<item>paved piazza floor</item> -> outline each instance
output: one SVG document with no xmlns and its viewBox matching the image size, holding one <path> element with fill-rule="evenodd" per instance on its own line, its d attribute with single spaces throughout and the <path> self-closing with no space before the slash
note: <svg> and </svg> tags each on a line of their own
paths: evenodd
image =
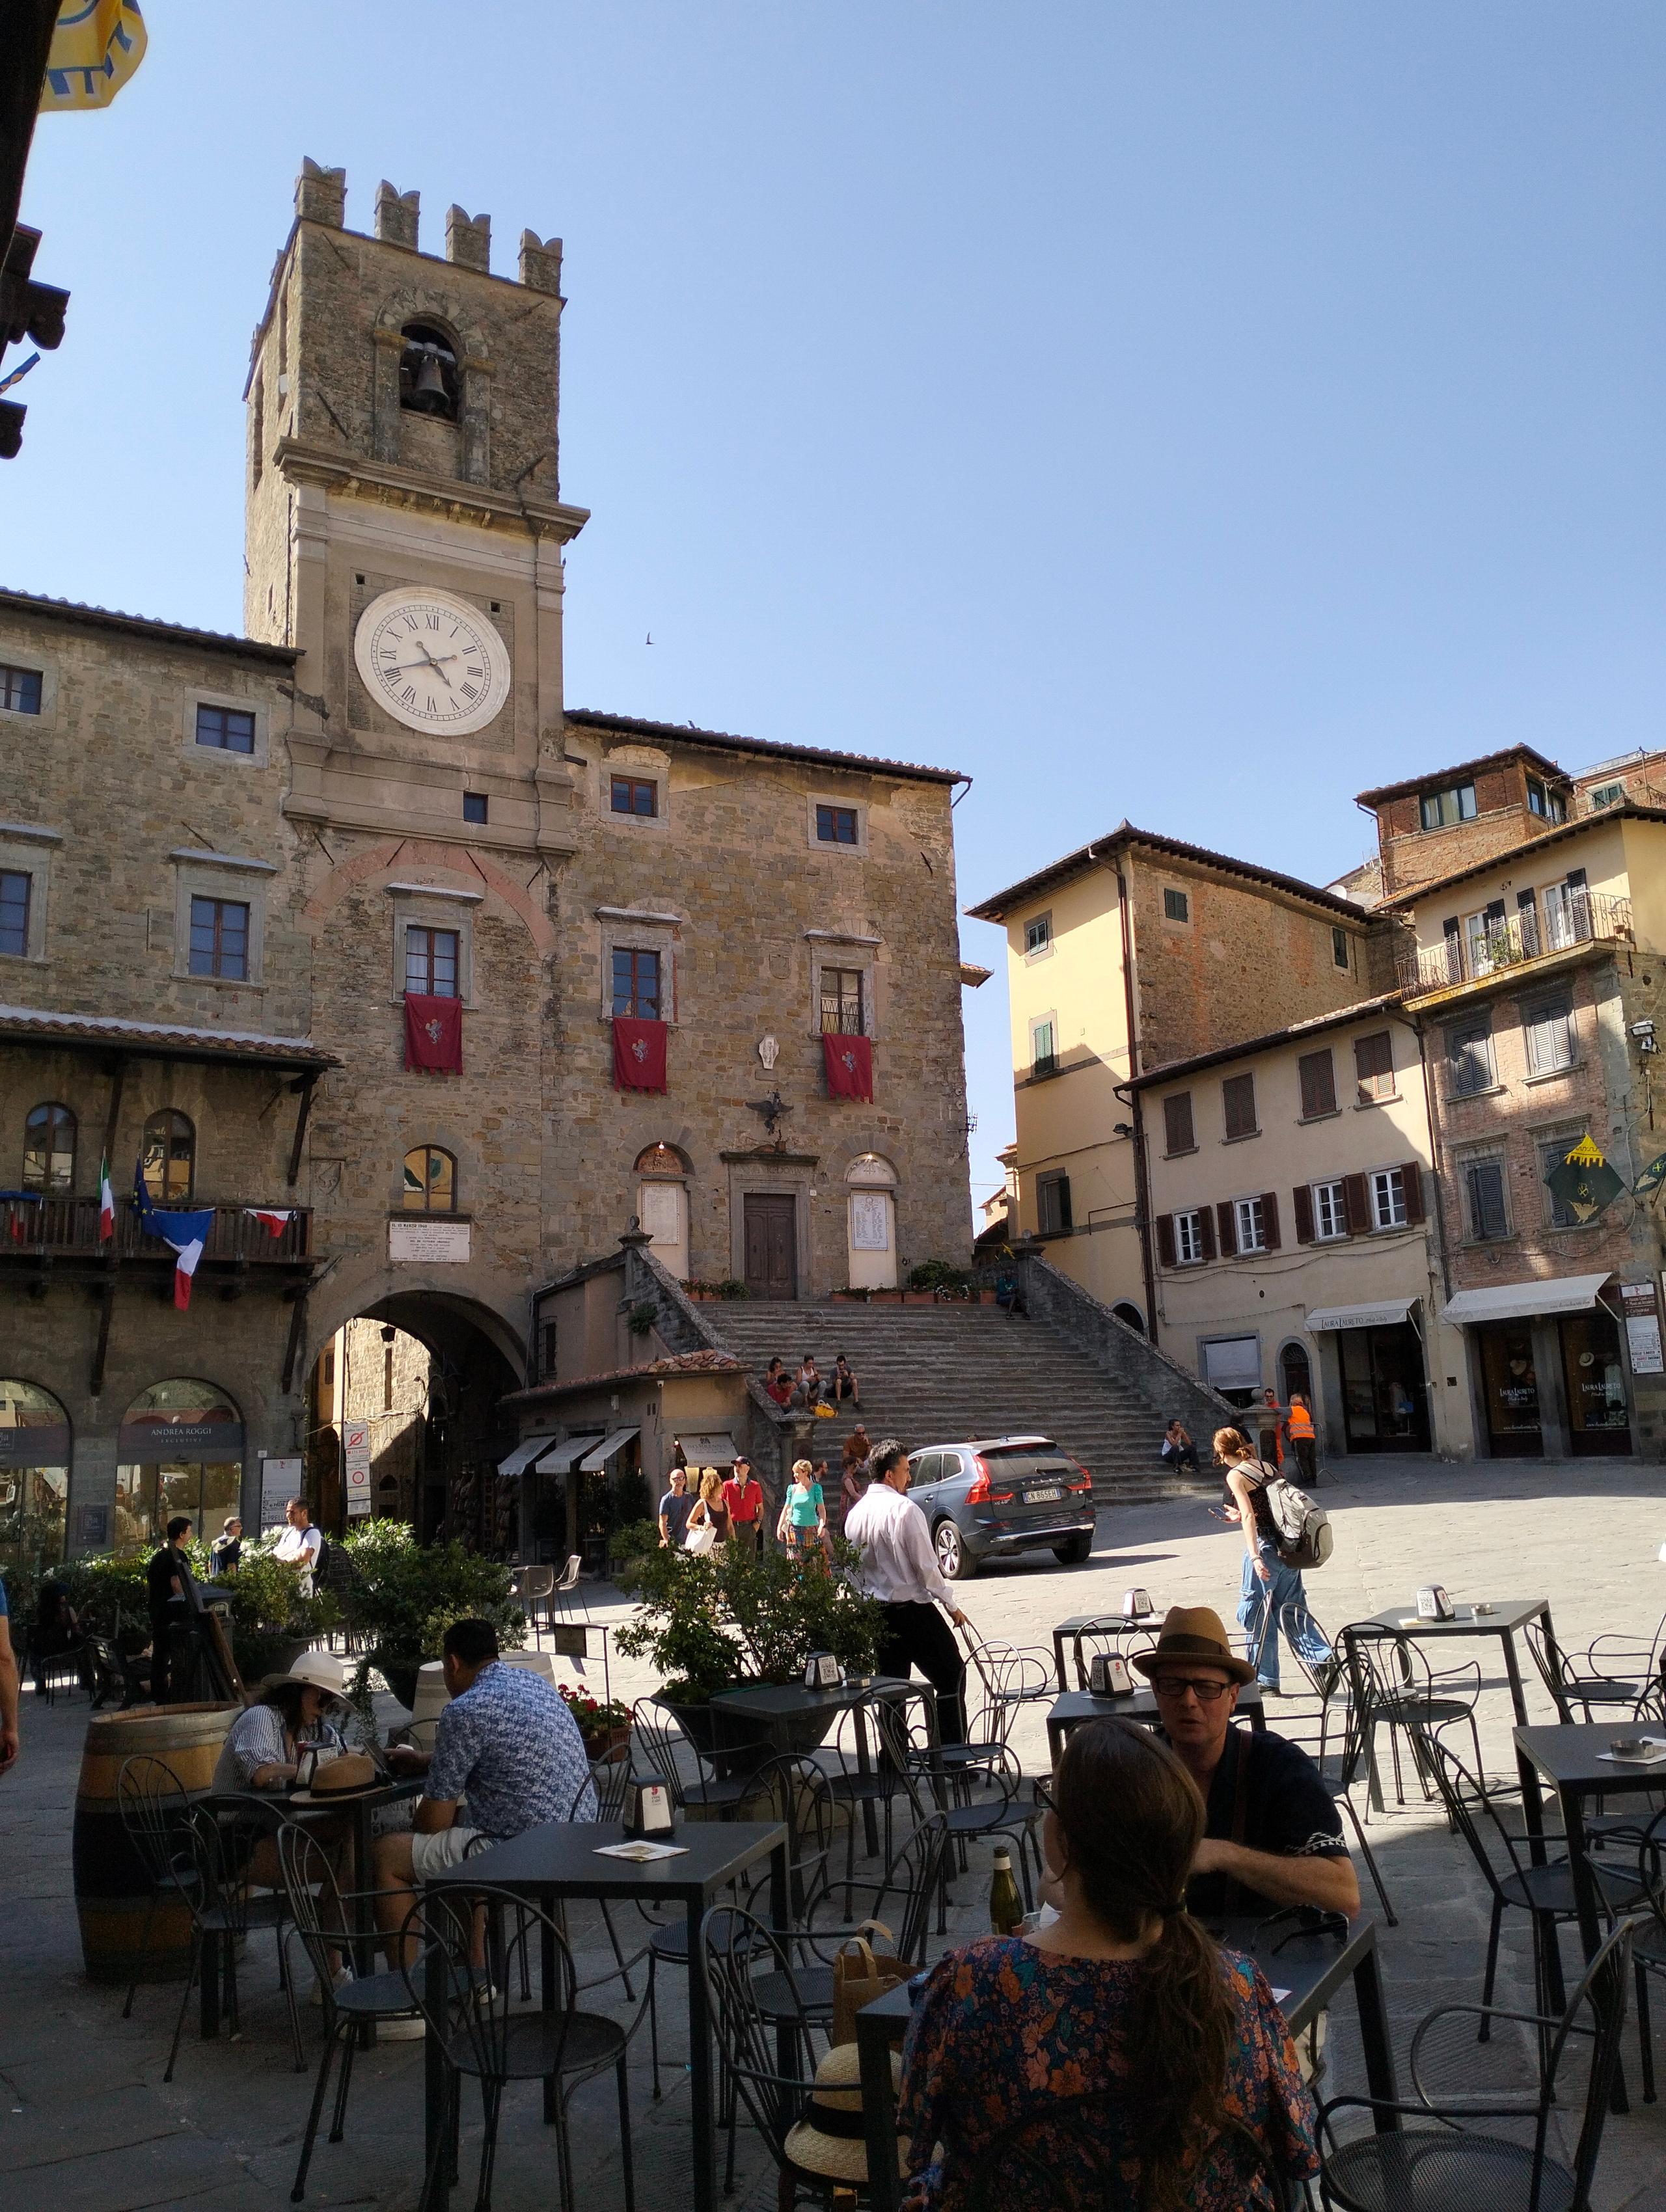
<svg viewBox="0 0 1666 2212">
<path fill-rule="evenodd" d="M 142 1991 L 131 2023 L 119 2020 L 121 1992 L 92 1987 L 81 1977 L 68 1852 L 75 1776 L 88 1709 L 79 1695 L 46 1705 L 25 1695 L 25 1759 L 0 1791 L 0 1881 L 5 1898 L 4 2003 L 0 2018 L 0 2201 L 50 2203 L 55 2212 L 123 2212 L 180 2203 L 204 2212 L 286 2205 L 311 2080 L 292 2073 L 267 1938 L 255 1938 L 244 1969 L 244 2038 L 205 2046 L 187 2036 L 172 2086 L 161 2081 L 174 2001 L 161 1987 Z M 1666 1530 L 1666 1481 L 1617 1463 L 1459 1469 L 1387 1461 L 1325 1489 L 1337 1528 L 1336 1558 L 1310 1582 L 1314 1610 L 1327 1627 L 1408 1599 L 1420 1583 L 1440 1578 L 1458 1598 L 1550 1595 L 1563 1640 L 1576 1646 L 1611 1628 L 1651 1637 L 1666 1605 L 1666 1569 L 1656 1559 Z M 988 1571 L 965 1587 L 966 1607 L 986 1634 L 1043 1645 L 1055 1619 L 1116 1604 L 1130 1583 L 1146 1585 L 1158 1603 L 1211 1602 L 1231 1620 L 1238 1580 L 1239 1538 L 1192 1503 L 1104 1513 L 1096 1558 L 1079 1571 L 1023 1561 Z M 1487 1917 L 1487 1895 L 1462 1846 L 1418 1799 L 1402 1811 L 1390 1807 L 1369 1829 L 1403 1924 L 1384 1934 L 1385 1969 L 1398 2045 L 1435 2004 L 1478 1998 Z M 307 2200 L 319 2205 L 413 2206 L 420 2175 L 421 2047 L 404 2044 L 360 2060 L 344 2142 L 319 2147 Z M 1633 2112 L 1609 2123 L 1596 2191 L 1597 2212 L 1666 2212 L 1666 2106 L 1639 2104 L 1634 2025 L 1626 2045 Z M 633 2081 L 640 2203 L 649 2212 L 689 2203 L 686 2093 L 671 2082 L 657 2106 L 649 2100 L 645 2036 Z M 507 2104 L 494 2201 L 505 2212 L 556 2203 L 554 2166 L 532 2091 L 518 2092 Z M 611 2090 L 598 2083 L 579 2098 L 576 2151 L 582 2212 L 608 2212 L 622 2203 Z M 1511 1717 L 1499 1671 L 1490 1669 L 1481 1705 L 1488 1767 L 1506 1769 Z M 1361 2087 L 1357 2041 L 1345 2002 L 1334 2013 L 1328 2089 Z M 775 2203 L 774 2174 L 744 2136 L 736 2205 L 764 2212 Z M 956 1886 L 958 1932 L 977 1933 L 988 1869 L 981 1856 Z M 1519 2004 L 1529 1996 L 1529 1956 L 1522 1929 L 1505 1923 L 1505 1988 Z M 1017 1740 L 1028 1766 L 1044 1752 L 1039 1710 Z M 673 1979 L 666 1986 L 667 2047 L 680 2052 L 680 2005 Z M 453 2203 L 473 2200 L 472 2135 L 465 2121 L 462 2191 Z M 1498 2044 L 1493 2065 L 1523 2077 L 1520 2047 Z M 583 1911 L 574 1918 L 584 1961 L 593 1958 L 593 1928 Z M 615 1689 L 631 1695 L 653 1686 L 617 1666 Z M 1530 1682 L 1534 1717 L 1550 1718 L 1547 1698 Z M 625 1608 L 611 1599 L 595 1617 L 619 1617 Z"/>
</svg>

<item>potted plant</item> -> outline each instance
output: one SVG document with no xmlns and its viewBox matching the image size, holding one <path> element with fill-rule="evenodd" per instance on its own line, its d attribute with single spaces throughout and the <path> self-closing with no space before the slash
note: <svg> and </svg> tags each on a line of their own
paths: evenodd
<svg viewBox="0 0 1666 2212">
<path fill-rule="evenodd" d="M 581 1730 L 587 1760 L 593 1765 L 614 1760 L 624 1754 L 629 1741 L 632 1717 L 629 1705 L 615 1700 L 599 1700 L 584 1691 L 560 1684 L 559 1692 Z"/>
<path fill-rule="evenodd" d="M 236 1571 L 213 1583 L 212 1590 L 230 1603 L 233 1654 L 245 1684 L 251 1686 L 270 1674 L 286 1673 L 297 1658 L 341 1618 L 334 1595 L 324 1591 L 304 1596 L 296 1571 L 276 1558 L 271 1550 L 257 1546 L 245 1548 Z"/>
<path fill-rule="evenodd" d="M 419 1667 L 441 1656 L 444 1631 L 456 1620 L 476 1617 L 491 1621 L 504 1648 L 519 1648 L 525 1641 L 525 1618 L 510 1597 L 510 1571 L 502 1564 L 470 1553 L 458 1541 L 442 1547 L 420 1545 L 409 1524 L 388 1519 L 371 1519 L 347 1536 L 344 1545 L 351 1573 L 348 1620 L 367 1645 L 358 1669 L 362 1680 L 374 1664 L 402 1705 L 414 1706 Z"/>
<path fill-rule="evenodd" d="M 868 1291 L 850 1286 L 833 1290 L 830 1299 L 835 1303 L 860 1304 L 866 1304 L 870 1295 Z"/>
</svg>

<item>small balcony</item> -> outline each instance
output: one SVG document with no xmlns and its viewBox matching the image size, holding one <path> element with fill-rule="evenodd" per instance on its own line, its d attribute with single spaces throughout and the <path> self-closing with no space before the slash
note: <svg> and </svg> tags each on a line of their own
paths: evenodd
<svg viewBox="0 0 1666 2212">
<path fill-rule="evenodd" d="M 1629 898 L 1594 892 L 1580 886 L 1546 896 L 1542 914 L 1536 908 L 1511 915 L 1468 917 L 1459 933 L 1448 936 L 1442 945 L 1402 955 L 1399 980 L 1410 1001 L 1427 1001 L 1554 962 L 1584 945 L 1633 942 L 1632 906 Z"/>
<path fill-rule="evenodd" d="M 96 1197 L 46 1197 L 35 1205 L 15 1200 L 9 1204 L 9 1234 L 0 1234 L 0 1259 L 173 1260 L 172 1247 L 142 1232 L 136 1207 L 130 1199 L 117 1200 L 113 1235 L 106 1243 L 99 1240 L 100 1202 Z M 275 1208 L 289 1215 L 276 1236 L 241 1203 L 216 1206 L 201 1265 L 306 1267 L 311 1261 L 311 1209 Z"/>
</svg>

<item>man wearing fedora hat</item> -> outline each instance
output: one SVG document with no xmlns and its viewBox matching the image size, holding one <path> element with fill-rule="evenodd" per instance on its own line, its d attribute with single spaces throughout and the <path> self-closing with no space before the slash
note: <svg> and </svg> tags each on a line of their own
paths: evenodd
<svg viewBox="0 0 1666 2212">
<path fill-rule="evenodd" d="M 1231 1726 L 1240 1688 L 1256 1671 L 1233 1651 L 1219 1615 L 1208 1607 L 1174 1607 L 1165 1615 L 1155 1646 L 1131 1662 L 1152 1683 L 1158 1708 L 1159 1734 L 1175 1750 L 1206 1799 L 1207 1818 L 1186 1898 L 1194 1914 L 1258 1913 L 1307 1905 L 1353 1916 L 1360 1906 L 1359 1887 L 1344 1839 L 1340 1814 L 1308 1753 L 1284 1738 Z"/>
</svg>

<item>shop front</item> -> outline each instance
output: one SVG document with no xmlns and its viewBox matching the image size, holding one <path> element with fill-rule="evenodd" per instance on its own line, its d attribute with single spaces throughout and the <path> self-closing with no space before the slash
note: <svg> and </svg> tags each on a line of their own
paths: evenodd
<svg viewBox="0 0 1666 2212">
<path fill-rule="evenodd" d="M 1479 1437 L 1492 1457 L 1631 1456 L 1634 1451 L 1632 1374 L 1626 1335 L 1612 1302 L 1611 1277 L 1599 1274 L 1496 1285 L 1457 1293 L 1444 1310 L 1443 1320 L 1462 1328 L 1469 1349 Z"/>
<path fill-rule="evenodd" d="M 1432 1449 L 1429 1389 L 1423 1342 L 1415 1316 L 1419 1301 L 1406 1298 L 1314 1310 L 1306 1316 L 1306 1326 L 1321 1341 L 1332 1449 L 1338 1435 L 1347 1454 L 1427 1453 Z"/>
<path fill-rule="evenodd" d="M 58 1565 L 64 1558 L 70 1444 L 70 1420 L 63 1405 L 46 1389 L 20 1379 L 0 1380 L 0 1567 L 37 1569 Z"/>
</svg>

